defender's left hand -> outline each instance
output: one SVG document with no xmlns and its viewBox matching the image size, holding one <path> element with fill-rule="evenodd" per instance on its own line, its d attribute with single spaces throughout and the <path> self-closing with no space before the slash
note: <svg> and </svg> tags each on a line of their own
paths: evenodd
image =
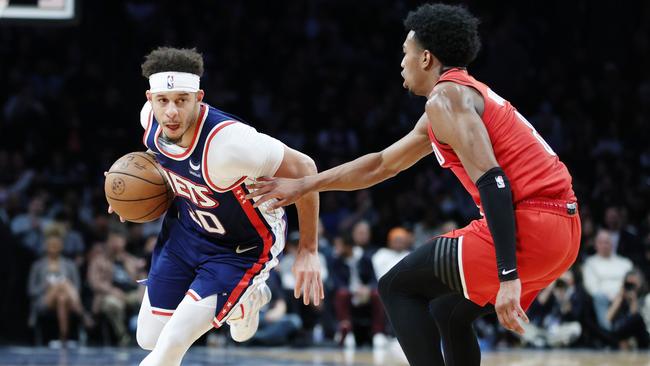
<svg viewBox="0 0 650 366">
<path fill-rule="evenodd" d="M 521 291 L 521 282 L 519 278 L 514 280 L 501 282 L 496 300 L 495 307 L 499 322 L 507 329 L 522 334 L 524 333 L 524 328 L 518 323 L 518 318 L 521 318 L 524 322 L 528 323 L 529 319 L 522 308 L 520 303 Z"/>
<path fill-rule="evenodd" d="M 304 305 L 309 305 L 313 295 L 313 304 L 317 306 L 320 304 L 320 300 L 324 298 L 324 291 L 321 276 L 320 260 L 318 253 L 299 248 L 296 257 L 292 270 L 296 280 L 294 291 L 295 298 L 299 298 L 302 291 L 303 301 Z"/>
<path fill-rule="evenodd" d="M 304 178 L 284 178 L 274 177 L 270 178 L 266 177 L 261 177 L 257 179 L 256 183 L 247 185 L 247 188 L 252 191 L 246 196 L 246 200 L 261 196 L 254 204 L 254 207 L 258 207 L 262 204 L 272 199 L 277 199 L 269 206 L 268 210 L 273 210 L 294 203 L 301 198 L 304 194 L 308 193 L 305 189 Z"/>
</svg>

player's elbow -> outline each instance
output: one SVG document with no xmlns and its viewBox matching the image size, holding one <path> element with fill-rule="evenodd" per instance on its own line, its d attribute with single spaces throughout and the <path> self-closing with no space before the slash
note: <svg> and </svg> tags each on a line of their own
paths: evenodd
<svg viewBox="0 0 650 366">
<path fill-rule="evenodd" d="M 316 165 L 312 158 L 307 155 L 293 149 L 285 147 L 285 154 L 282 162 L 275 174 L 276 177 L 295 178 L 300 178 L 306 176 L 317 174 L 317 170 Z"/>
<path fill-rule="evenodd" d="M 315 163 L 313 159 L 307 155 L 302 153 L 300 159 L 299 163 L 300 167 L 299 166 L 300 173 L 305 176 L 318 174 L 317 173 L 317 168 Z"/>
<path fill-rule="evenodd" d="M 381 153 L 378 153 L 377 156 L 379 159 L 379 163 L 375 165 L 374 174 L 380 182 L 381 181 L 391 178 L 395 176 L 401 172 L 400 168 L 394 164 L 390 164 L 382 155 Z"/>
</svg>

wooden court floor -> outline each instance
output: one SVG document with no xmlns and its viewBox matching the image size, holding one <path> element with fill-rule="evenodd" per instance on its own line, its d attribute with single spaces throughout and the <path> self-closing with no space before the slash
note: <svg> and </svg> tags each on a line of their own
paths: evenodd
<svg viewBox="0 0 650 366">
<path fill-rule="evenodd" d="M 406 365 L 387 351 L 357 350 L 340 350 L 316 348 L 304 349 L 272 348 L 237 348 L 215 349 L 193 347 L 185 357 L 183 365 L 188 366 L 219 365 L 259 366 L 302 365 L 318 366 L 345 365 L 372 366 L 370 365 Z M 489 366 L 650 366 L 650 353 L 634 352 L 561 351 L 524 351 L 515 350 L 484 353 L 482 365 Z M 59 365 L 73 366 L 102 365 L 137 366 L 146 353 L 136 348 L 119 349 L 111 348 L 85 348 L 70 350 L 55 350 L 44 348 L 18 347 L 0 347 L 0 366 L 21 365 Z"/>
</svg>

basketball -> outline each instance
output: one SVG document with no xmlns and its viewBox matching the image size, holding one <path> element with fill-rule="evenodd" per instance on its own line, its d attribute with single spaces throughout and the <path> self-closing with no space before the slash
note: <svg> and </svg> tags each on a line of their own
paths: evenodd
<svg viewBox="0 0 650 366">
<path fill-rule="evenodd" d="M 162 170 L 153 156 L 144 152 L 133 152 L 123 156 L 114 163 L 106 174 L 105 185 L 105 196 L 112 209 L 125 220 L 136 223 L 148 222 L 159 218 L 169 207 L 173 201 L 174 195 Z"/>
</svg>

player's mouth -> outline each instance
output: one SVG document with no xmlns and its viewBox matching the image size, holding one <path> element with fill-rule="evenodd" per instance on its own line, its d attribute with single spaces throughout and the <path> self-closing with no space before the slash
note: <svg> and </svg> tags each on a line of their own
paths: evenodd
<svg viewBox="0 0 650 366">
<path fill-rule="evenodd" d="M 170 130 L 175 132 L 176 131 L 180 128 L 180 124 L 165 124 L 165 128 L 169 129 Z"/>
</svg>

